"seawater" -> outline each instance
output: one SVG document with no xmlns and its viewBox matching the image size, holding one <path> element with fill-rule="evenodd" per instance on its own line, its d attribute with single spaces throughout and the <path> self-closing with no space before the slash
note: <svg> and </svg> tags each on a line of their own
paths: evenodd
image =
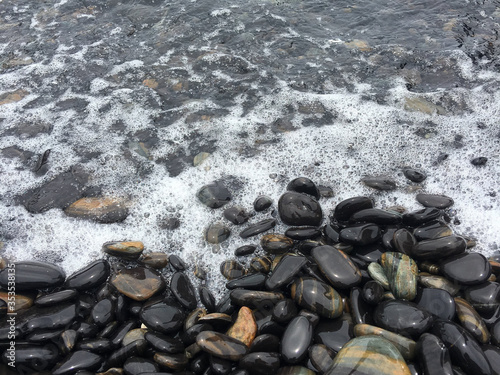
<svg viewBox="0 0 500 375">
<path fill-rule="evenodd" d="M 14 260 L 38 260 L 59 263 L 69 274 L 101 256 L 102 243 L 114 240 L 143 240 L 147 250 L 180 255 L 188 264 L 199 264 L 209 272 L 208 285 L 223 286 L 218 265 L 240 245 L 258 242 L 256 238 L 242 240 L 237 234 L 242 230 L 223 219 L 223 209 L 210 210 L 194 197 L 201 185 L 221 179 L 234 194 L 231 203 L 252 211 L 252 201 L 262 193 L 271 196 L 276 204 L 290 179 L 303 175 L 334 190 L 334 197 L 320 200 L 326 217 L 339 201 L 357 195 L 373 196 L 378 207 L 404 206 L 409 210 L 418 209 L 415 187 L 402 176 L 403 167 L 416 167 L 429 175 L 419 191 L 447 195 L 456 201 L 450 213 L 461 222 L 453 230 L 477 240 L 476 250 L 488 255 L 500 245 L 499 155 L 500 131 L 500 68 L 499 57 L 500 3 L 496 1 L 255 1 L 76 1 L 42 2 L 0 1 L 0 239 L 2 255 Z M 17 197 L 77 165 L 90 174 L 89 186 L 99 188 L 106 195 L 127 197 L 131 203 L 130 215 L 123 223 L 101 224 L 70 218 L 57 208 L 38 214 L 28 213 Z M 226 223 L 232 230 L 230 239 L 219 245 L 208 245 L 203 238 L 204 228 L 217 221 Z M 360 183 L 362 176 L 385 175 L 395 179 L 399 188 L 392 192 L 377 192 Z M 51 149 L 45 174 L 33 173 L 39 155 Z M 176 216 L 182 225 L 176 230 L 162 229 L 161 222 Z M 471 159 L 481 156 L 489 158 L 484 167 L 472 166 Z M 196 167 L 193 158 L 202 151 L 211 155 Z M 268 212 L 254 214 L 251 223 L 271 216 Z M 275 231 L 282 234 L 285 228 L 279 225 Z"/>
</svg>

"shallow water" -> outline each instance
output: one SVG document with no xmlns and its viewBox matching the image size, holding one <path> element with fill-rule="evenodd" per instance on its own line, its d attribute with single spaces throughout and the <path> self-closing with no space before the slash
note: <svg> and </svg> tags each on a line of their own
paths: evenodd
<svg viewBox="0 0 500 375">
<path fill-rule="evenodd" d="M 305 176 L 334 190 L 335 197 L 320 200 L 326 214 L 344 198 L 359 195 L 373 195 L 379 208 L 400 205 L 417 210 L 414 185 L 402 176 L 403 166 L 417 167 L 429 174 L 420 191 L 450 195 L 456 202 L 451 214 L 458 219 L 455 232 L 476 238 L 478 251 L 488 254 L 500 245 L 499 162 L 500 125 L 499 1 L 411 1 L 403 2 L 321 1 L 136 1 L 132 2 L 63 0 L 55 4 L 26 1 L 4 1 L 0 3 L 0 174 L 0 241 L 5 257 L 19 260 L 34 259 L 57 262 L 70 273 L 101 256 L 101 245 L 108 240 L 142 240 L 148 250 L 174 253 L 211 271 L 209 282 L 222 285 L 217 266 L 240 245 L 258 241 L 239 239 L 240 230 L 223 219 L 222 210 L 207 209 L 194 196 L 202 185 L 221 178 L 233 193 L 232 204 L 251 210 L 253 199 L 263 193 L 277 201 L 291 178 Z M 67 217 L 60 208 L 34 214 L 27 211 L 19 196 L 76 167 L 88 176 L 87 190 L 130 199 L 130 214 L 122 224 L 99 224 Z M 206 244 L 202 236 L 205 226 L 214 221 L 226 222 L 234 234 L 219 246 Z M 394 192 L 376 192 L 359 182 L 365 175 L 386 175 L 395 178 L 399 188 Z M 162 229 L 162 223 L 170 217 L 178 217 L 182 225 L 176 230 Z M 50 148 L 47 163 L 34 174 L 39 156 Z M 193 158 L 202 151 L 211 154 L 201 165 L 193 166 Z M 473 166 L 469 160 L 481 156 L 489 158 L 485 166 Z M 255 214 L 251 223 L 270 216 L 270 212 Z"/>
</svg>

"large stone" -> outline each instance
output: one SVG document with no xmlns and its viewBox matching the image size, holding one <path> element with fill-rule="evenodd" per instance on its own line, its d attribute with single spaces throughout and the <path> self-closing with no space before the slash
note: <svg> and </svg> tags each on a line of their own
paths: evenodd
<svg viewBox="0 0 500 375">
<path fill-rule="evenodd" d="M 65 209 L 65 213 L 69 216 L 95 221 L 101 223 L 111 223 L 120 222 L 126 219 L 128 215 L 128 211 L 127 202 L 123 199 L 111 197 L 94 197 L 90 198 L 81 198 L 73 203 Z"/>
<path fill-rule="evenodd" d="M 139 267 L 132 269 L 125 269 L 112 276 L 110 283 L 122 294 L 137 301 L 143 301 L 148 299 L 155 294 L 165 288 L 165 283 L 161 276 L 156 271 L 141 267 Z"/>
<path fill-rule="evenodd" d="M 278 204 L 278 208 L 281 219 L 286 225 L 299 226 L 307 225 L 314 226 L 319 226 L 321 223 L 323 215 L 321 207 L 317 201 L 317 200 L 307 194 L 294 192 L 285 192 L 280 198 Z"/>
</svg>

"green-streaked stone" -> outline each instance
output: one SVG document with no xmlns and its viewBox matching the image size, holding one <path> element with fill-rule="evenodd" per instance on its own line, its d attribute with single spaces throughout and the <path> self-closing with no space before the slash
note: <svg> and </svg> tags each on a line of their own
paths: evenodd
<svg viewBox="0 0 500 375">
<path fill-rule="evenodd" d="M 473 306 L 469 304 L 464 298 L 454 297 L 457 314 L 461 324 L 472 336 L 482 344 L 488 343 L 490 339 L 490 333 L 483 320 L 479 314 L 476 311 Z"/>
<path fill-rule="evenodd" d="M 388 340 L 397 348 L 405 360 L 409 360 L 410 361 L 414 359 L 416 352 L 416 342 L 403 336 L 386 330 L 379 327 L 374 326 L 366 324 L 358 324 L 354 326 L 354 333 L 357 337 L 371 335 L 379 336 Z"/>
<path fill-rule="evenodd" d="M 416 297 L 417 287 L 418 266 L 415 261 L 408 256 L 400 253 L 386 252 L 381 255 L 380 261 L 389 282 L 391 290 L 396 298 L 411 301 Z"/>
<path fill-rule="evenodd" d="M 460 285 L 456 284 L 449 280 L 444 277 L 435 275 L 427 274 L 420 273 L 418 277 L 418 282 L 422 285 L 429 288 L 434 288 L 446 290 L 448 292 L 453 296 L 457 294 L 460 290 Z"/>
<path fill-rule="evenodd" d="M 291 295 L 299 305 L 314 312 L 323 317 L 330 318 L 335 318 L 341 315 L 343 311 L 343 305 L 342 298 L 337 291 L 330 286 L 313 278 L 299 278 L 292 284 L 291 291 Z"/>
<path fill-rule="evenodd" d="M 369 264 L 368 268 L 368 272 L 372 279 L 376 281 L 381 285 L 387 290 L 390 290 L 390 286 L 389 281 L 386 275 L 384 270 L 380 264 L 375 262 L 373 262 Z"/>
<path fill-rule="evenodd" d="M 248 353 L 248 347 L 242 342 L 229 336 L 213 331 L 204 331 L 199 333 L 196 339 L 196 343 L 200 346 L 202 350 L 214 356 L 231 361 L 237 361 L 243 357 Z"/>
<path fill-rule="evenodd" d="M 341 375 L 345 374 L 354 375 L 411 375 L 410 371 L 406 364 L 404 359 L 396 347 L 389 341 L 381 337 L 369 335 L 352 339 L 340 350 L 334 360 L 333 365 L 324 375 Z"/>
</svg>

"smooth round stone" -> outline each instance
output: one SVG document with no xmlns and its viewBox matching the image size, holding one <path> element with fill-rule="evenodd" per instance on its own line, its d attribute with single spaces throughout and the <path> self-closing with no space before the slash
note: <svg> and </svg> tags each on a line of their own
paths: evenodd
<svg viewBox="0 0 500 375">
<path fill-rule="evenodd" d="M 245 275 L 246 272 L 241 264 L 233 260 L 227 260 L 223 262 L 222 262 L 220 266 L 220 271 L 221 273 L 226 279 L 231 280 L 238 278 L 244 275 Z"/>
<path fill-rule="evenodd" d="M 216 308 L 216 303 L 215 298 L 213 294 L 208 288 L 204 286 L 200 286 L 198 290 L 200 298 L 201 303 L 204 305 L 208 312 L 214 312 Z"/>
<path fill-rule="evenodd" d="M 226 333 L 229 336 L 238 340 L 242 342 L 249 347 L 256 336 L 257 330 L 257 325 L 255 319 L 251 310 L 248 307 L 244 306 L 240 308 L 240 309 L 236 320 Z"/>
<path fill-rule="evenodd" d="M 417 343 L 414 341 L 403 336 L 397 334 L 372 325 L 364 324 L 356 324 L 354 327 L 354 333 L 357 337 L 371 335 L 379 336 L 389 341 L 398 349 L 405 360 L 410 361 L 414 359 L 416 355 L 416 349 Z"/>
<path fill-rule="evenodd" d="M 427 311 L 432 314 L 437 318 L 445 320 L 453 320 L 455 316 L 456 306 L 455 301 L 451 295 L 446 290 L 429 288 L 423 288 L 417 297 L 415 301 L 419 308 Z"/>
<path fill-rule="evenodd" d="M 147 331 L 144 335 L 144 339 L 148 342 L 151 347 L 160 352 L 173 354 L 180 353 L 184 351 L 184 344 L 179 339 L 169 336 L 158 333 Z"/>
<path fill-rule="evenodd" d="M 398 300 L 388 300 L 390 301 L 385 301 L 378 305 L 374 312 L 373 317 L 376 325 L 393 332 L 412 338 L 417 338 L 423 333 L 430 329 L 433 323 L 432 315 L 426 311 L 421 310 L 416 304 L 410 302 Z"/>
<path fill-rule="evenodd" d="M 491 274 L 491 266 L 490 264 L 484 255 L 477 253 L 462 253 L 464 254 L 455 255 L 442 260 L 439 265 L 442 273 L 449 279 L 463 285 L 477 285 L 486 282 Z"/>
<path fill-rule="evenodd" d="M 264 289 L 265 283 L 267 279 L 267 275 L 263 273 L 258 272 L 256 273 L 248 274 L 232 280 L 226 283 L 226 288 L 231 290 L 239 288 L 255 290 L 260 290 Z"/>
<path fill-rule="evenodd" d="M 280 351 L 282 357 L 284 361 L 290 364 L 296 364 L 302 361 L 307 355 L 307 351 L 312 341 L 313 327 L 307 318 L 303 316 L 294 317 L 287 326 L 281 340 Z"/>
<path fill-rule="evenodd" d="M 250 347 L 250 352 L 279 352 L 280 340 L 278 336 L 271 334 L 262 334 L 255 337 Z"/>
<path fill-rule="evenodd" d="M 373 280 L 366 282 L 363 287 L 362 292 L 362 297 L 365 302 L 371 305 L 377 305 L 382 299 L 383 295 L 385 292 L 384 288 L 380 284 Z"/>
<path fill-rule="evenodd" d="M 427 274 L 429 275 L 418 275 L 418 282 L 424 286 L 428 288 L 432 288 L 441 289 L 445 290 L 453 296 L 457 294 L 461 290 L 460 286 L 445 278 L 441 276 L 433 275 Z"/>
<path fill-rule="evenodd" d="M 313 278 L 299 278 L 291 285 L 291 295 L 297 304 L 316 313 L 321 316 L 328 318 L 335 318 L 341 315 L 343 311 L 343 305 L 341 296 L 330 286 Z"/>
<path fill-rule="evenodd" d="M 254 253 L 257 247 L 253 245 L 244 245 L 237 248 L 234 253 L 235 256 L 243 256 L 250 255 Z"/>
<path fill-rule="evenodd" d="M 403 254 L 411 256 L 411 253 L 413 248 L 417 242 L 411 232 L 404 228 L 402 228 L 395 231 L 393 235 L 393 243 L 394 249 Z"/>
<path fill-rule="evenodd" d="M 297 315 L 298 310 L 293 300 L 287 299 L 278 302 L 274 307 L 272 315 L 273 316 L 273 320 L 281 324 L 286 324 Z"/>
<path fill-rule="evenodd" d="M 188 310 L 192 310 L 196 308 L 197 304 L 196 293 L 194 287 L 189 279 L 187 275 L 181 272 L 177 272 L 172 275 L 170 286 L 172 293 L 180 304 Z"/>
<path fill-rule="evenodd" d="M 426 208 L 414 211 L 407 213 L 403 214 L 403 223 L 408 226 L 416 227 L 425 223 L 439 218 L 442 214 L 441 210 L 434 208 Z"/>
<path fill-rule="evenodd" d="M 169 305 L 166 303 L 163 302 L 141 308 L 140 317 L 141 322 L 154 331 L 166 334 L 176 332 L 181 328 L 185 317 L 181 310 L 174 306 Z"/>
<path fill-rule="evenodd" d="M 162 252 L 151 252 L 153 253 L 143 254 L 143 255 L 140 260 L 140 263 L 156 269 L 161 269 L 167 266 L 168 262 L 168 255 Z"/>
<path fill-rule="evenodd" d="M 374 208 L 374 201 L 368 197 L 361 196 L 349 198 L 341 202 L 336 206 L 333 214 L 333 218 L 338 221 L 343 222 L 348 221 L 354 213 L 365 209 Z"/>
<path fill-rule="evenodd" d="M 465 289 L 465 298 L 478 312 L 483 313 L 490 313 L 496 310 L 500 305 L 500 283 L 488 281 L 480 285 L 472 286 Z"/>
<path fill-rule="evenodd" d="M 339 375 L 343 374 L 356 375 L 411 375 L 410 371 L 407 366 L 404 359 L 394 345 L 386 339 L 375 336 L 361 336 L 353 339 L 346 344 L 334 359 L 333 366 L 324 375 Z"/>
<path fill-rule="evenodd" d="M 63 284 L 65 279 L 65 274 L 62 268 L 52 264 L 35 261 L 27 261 L 23 262 L 18 262 L 0 271 L 0 287 L 8 291 L 9 283 L 14 276 L 15 282 L 15 287 L 16 291 L 34 290 L 57 287 Z"/>
<path fill-rule="evenodd" d="M 312 239 L 321 236 L 321 232 L 318 228 L 312 227 L 291 227 L 285 231 L 285 236 L 294 240 L 298 240 L 301 241 L 307 239 Z"/>
<path fill-rule="evenodd" d="M 321 207 L 317 201 L 310 196 L 302 193 L 292 192 L 285 192 L 280 198 L 278 204 L 278 209 L 281 220 L 286 224 L 292 226 L 319 226 L 321 223 L 323 215 Z"/>
<path fill-rule="evenodd" d="M 425 240 L 417 243 L 412 247 L 411 255 L 414 259 L 421 260 L 440 260 L 453 255 L 457 255 L 465 252 L 466 246 L 466 241 L 462 237 L 454 236 L 449 236 L 447 237 L 442 237 L 437 239 Z"/>
<path fill-rule="evenodd" d="M 403 169 L 403 173 L 406 178 L 411 181 L 417 183 L 419 183 L 423 181 L 427 178 L 426 174 L 415 169 L 411 168 Z"/>
<path fill-rule="evenodd" d="M 27 334 L 35 331 L 44 330 L 53 330 L 65 327 L 67 325 L 74 322 L 77 316 L 78 308 L 76 304 L 72 304 L 68 305 L 61 305 L 45 308 L 33 307 L 25 311 L 22 317 L 18 315 L 16 321 L 19 322 L 21 332 Z"/>
<path fill-rule="evenodd" d="M 492 375 L 500 375 L 500 348 L 497 346 L 491 345 L 487 344 L 489 345 L 483 345 L 482 348 L 485 355 L 489 362 L 492 369 Z"/>
<path fill-rule="evenodd" d="M 244 356 L 239 363 L 239 367 L 247 371 L 252 375 L 275 375 L 280 367 L 280 357 L 278 353 L 266 352 L 254 352 Z"/>
<path fill-rule="evenodd" d="M 381 234 L 380 228 L 377 224 L 366 223 L 364 224 L 360 224 L 352 225 L 348 227 L 341 230 L 340 235 L 341 242 L 361 246 L 369 245 L 375 242 L 380 238 Z"/>
<path fill-rule="evenodd" d="M 267 231 L 275 227 L 276 225 L 276 220 L 274 219 L 265 219 L 261 221 L 254 224 L 249 225 L 246 229 L 241 232 L 240 233 L 240 237 L 244 239 L 254 236 Z"/>
<path fill-rule="evenodd" d="M 14 361 L 16 368 L 25 370 L 21 373 L 28 374 L 27 370 L 30 369 L 35 373 L 46 370 L 53 367 L 57 362 L 59 358 L 59 353 L 57 348 L 53 343 L 48 343 L 42 346 L 40 345 L 28 345 L 16 343 L 15 350 L 8 349 L 3 352 L 2 357 L 3 363 L 7 364 Z M 11 357 L 13 354 L 14 358 Z"/>
<path fill-rule="evenodd" d="M 354 338 L 353 323 L 349 315 L 345 315 L 335 320 L 327 319 L 321 319 L 314 331 L 314 342 L 318 344 L 322 344 L 337 353 L 350 339 Z"/>
<path fill-rule="evenodd" d="M 155 353 L 153 357 L 154 361 L 164 368 L 175 371 L 183 370 L 188 364 L 188 360 L 187 356 L 183 353 L 177 354 Z"/>
<path fill-rule="evenodd" d="M 476 340 L 462 327 L 454 323 L 441 320 L 437 320 L 434 324 L 432 331 L 433 334 L 439 337 L 448 348 L 452 362 L 457 365 L 468 374 L 487 375 L 491 375 L 491 368 L 484 354 Z"/>
<path fill-rule="evenodd" d="M 105 326 L 110 323 L 114 319 L 115 315 L 114 308 L 115 310 L 115 305 L 111 299 L 103 299 L 93 306 L 91 313 L 92 321 L 99 326 Z"/>
<path fill-rule="evenodd" d="M 452 365 L 448 350 L 442 341 L 435 335 L 428 333 L 424 333 L 417 343 L 417 350 L 419 362 L 424 374 L 429 375 L 453 375 Z"/>
<path fill-rule="evenodd" d="M 126 241 L 124 242 L 108 242 L 103 244 L 102 251 L 112 256 L 118 257 L 124 259 L 133 260 L 137 260 L 143 252 L 144 248 L 144 244 L 139 241 Z"/>
<path fill-rule="evenodd" d="M 490 334 L 484 322 L 481 317 L 467 301 L 456 296 L 455 300 L 457 315 L 463 328 L 465 328 L 479 343 L 484 344 L 488 343 L 490 340 Z"/>
<path fill-rule="evenodd" d="M 224 210 L 224 217 L 232 223 L 236 225 L 240 225 L 248 221 L 249 217 L 249 216 L 243 208 L 239 207 L 231 207 Z"/>
<path fill-rule="evenodd" d="M 373 311 L 371 306 L 365 302 L 362 298 L 362 293 L 360 288 L 352 288 L 350 291 L 349 303 L 351 315 L 355 324 L 362 324 L 364 323 L 369 324 L 373 324 L 372 315 Z"/>
<path fill-rule="evenodd" d="M 78 291 L 71 289 L 65 289 L 67 290 L 62 290 L 58 292 L 53 293 L 38 297 L 35 300 L 35 305 L 37 306 L 44 307 L 51 306 L 66 302 L 74 301 L 78 295 Z"/>
<path fill-rule="evenodd" d="M 273 201 L 270 197 L 261 195 L 263 196 L 258 196 L 253 203 L 254 211 L 259 212 L 263 211 L 267 209 L 272 205 Z"/>
<path fill-rule="evenodd" d="M 226 375 L 230 373 L 232 369 L 233 365 L 233 362 L 222 359 L 217 357 L 211 356 L 210 355 L 209 362 L 211 371 L 216 375 Z"/>
<path fill-rule="evenodd" d="M 203 351 L 220 358 L 233 361 L 237 361 L 244 357 L 248 352 L 248 347 L 243 342 L 223 334 L 213 331 L 204 331 L 199 333 L 196 339 L 196 343 L 200 346 Z"/>
<path fill-rule="evenodd" d="M 179 271 L 184 271 L 187 267 L 186 263 L 179 257 L 177 255 L 173 254 L 169 256 L 168 260 L 173 269 Z"/>
<path fill-rule="evenodd" d="M 376 262 L 373 262 L 369 264 L 368 268 L 368 272 L 371 278 L 382 286 L 384 289 L 389 290 L 390 288 L 390 284 L 386 274 L 383 268 L 380 264 Z"/>
<path fill-rule="evenodd" d="M 394 242 L 393 244 L 393 239 L 395 232 L 401 227 L 397 226 L 386 226 L 386 227 L 381 238 L 381 244 L 377 244 L 383 246 L 384 251 L 395 251 Z"/>
<path fill-rule="evenodd" d="M 330 246 L 327 245 L 314 248 L 311 253 L 315 261 L 326 278 L 334 288 L 343 289 L 351 288 L 357 285 L 361 282 L 361 274 L 359 269 L 351 260 L 347 254 Z"/>
<path fill-rule="evenodd" d="M 215 223 L 210 225 L 209 225 L 205 232 L 205 240 L 210 243 L 214 244 L 218 244 L 223 242 L 229 238 L 231 232 L 230 231 L 227 227 L 219 223 Z"/>
<path fill-rule="evenodd" d="M 230 292 L 230 298 L 233 304 L 240 306 L 247 306 L 253 308 L 263 309 L 270 311 L 273 309 L 275 304 L 285 298 L 283 294 L 278 292 L 272 292 L 258 291 L 239 289 L 235 289 Z"/>
<path fill-rule="evenodd" d="M 220 181 L 215 181 L 200 188 L 196 195 L 200 202 L 210 208 L 217 208 L 221 207 L 226 204 L 230 201 L 232 197 L 230 192 Z"/>
<path fill-rule="evenodd" d="M 454 204 L 453 199 L 444 195 L 429 194 L 425 194 L 421 193 L 422 194 L 417 194 L 416 198 L 419 203 L 426 207 L 432 207 L 440 209 L 444 209 L 449 207 Z"/>
<path fill-rule="evenodd" d="M 374 189 L 384 191 L 389 191 L 394 190 L 398 187 L 397 186 L 394 180 L 391 179 L 383 176 L 375 176 L 371 177 L 366 177 L 361 179 L 361 180 L 365 185 Z"/>
<path fill-rule="evenodd" d="M 320 194 L 319 190 L 312 180 L 308 178 L 304 177 L 298 177 L 289 182 L 287 186 L 287 191 L 295 191 L 295 192 L 308 194 L 312 196 L 316 199 L 320 199 Z"/>
<path fill-rule="evenodd" d="M 153 270 L 142 267 L 137 267 L 132 269 L 123 269 L 117 272 L 117 274 L 111 277 L 110 282 L 120 293 L 136 301 L 143 301 L 148 299 L 157 293 L 163 291 L 165 287 L 165 283 L 160 274 Z"/>
<path fill-rule="evenodd" d="M 316 370 L 320 373 L 325 373 L 333 364 L 333 357 L 336 355 L 329 348 L 322 344 L 314 344 L 309 349 L 309 357 L 312 364 Z"/>
<path fill-rule="evenodd" d="M 159 371 L 159 368 L 157 364 L 147 359 L 138 357 L 131 357 L 124 362 L 123 369 L 125 375 L 137 375 L 145 373 L 150 372 L 154 373 Z"/>
<path fill-rule="evenodd" d="M 289 255 L 284 255 L 274 269 L 270 277 L 266 280 L 265 285 L 268 290 L 275 290 L 289 283 L 301 269 L 304 265 L 308 263 L 307 258 L 301 256 Z"/>
<path fill-rule="evenodd" d="M 375 208 L 368 208 L 359 211 L 355 213 L 350 217 L 349 221 L 357 223 L 372 223 L 380 225 L 386 225 L 397 224 L 402 222 L 402 217 L 399 213 L 392 211 Z"/>
<path fill-rule="evenodd" d="M 88 197 L 82 198 L 74 202 L 68 207 L 64 211 L 67 216 L 91 220 L 101 223 L 115 223 L 124 221 L 128 215 L 128 202 L 124 199 L 116 197 L 104 197 Z"/>
<path fill-rule="evenodd" d="M 400 253 L 386 252 L 381 255 L 380 262 L 389 282 L 391 290 L 394 295 L 397 299 L 402 299 L 410 301 L 415 298 L 417 290 L 417 285 L 418 267 L 415 261 L 408 256 Z"/>
<path fill-rule="evenodd" d="M 83 370 L 92 371 L 96 371 L 101 365 L 103 361 L 102 357 L 96 354 L 90 352 L 84 351 L 75 351 L 67 356 L 52 372 L 53 375 L 67 375 L 74 374 L 78 371 Z"/>
<path fill-rule="evenodd" d="M 87 266 L 77 271 L 66 279 L 65 287 L 75 289 L 79 291 L 91 289 L 96 287 L 100 285 L 105 282 L 109 275 L 110 269 L 108 261 L 104 259 L 100 259 L 91 263 Z"/>
<path fill-rule="evenodd" d="M 270 254 L 282 254 L 287 252 L 293 245 L 293 240 L 283 235 L 279 234 L 268 234 L 263 236 L 262 237 L 260 243 L 263 250 Z"/>
<path fill-rule="evenodd" d="M 414 229 L 413 234 L 418 241 L 428 240 L 435 239 L 443 237 L 451 236 L 453 233 L 450 227 L 440 221 L 434 220 L 427 223 L 423 224 L 418 227 Z"/>
<path fill-rule="evenodd" d="M 147 347 L 147 344 L 145 340 L 137 340 L 129 344 L 118 349 L 107 356 L 106 362 L 104 366 L 107 368 L 114 367 L 122 367 L 123 363 L 129 358 L 136 356 L 142 357 Z"/>
</svg>

